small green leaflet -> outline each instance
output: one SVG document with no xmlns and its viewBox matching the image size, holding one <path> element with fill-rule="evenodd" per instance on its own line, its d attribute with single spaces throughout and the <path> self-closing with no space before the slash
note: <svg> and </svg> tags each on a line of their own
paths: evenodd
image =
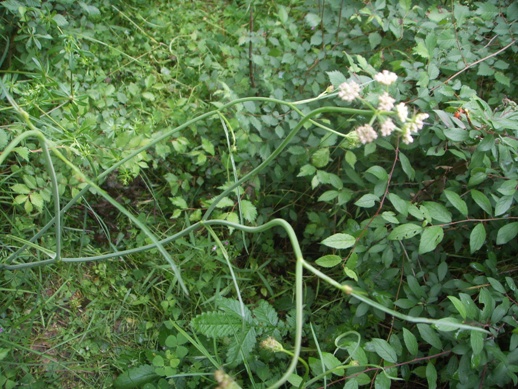
<svg viewBox="0 0 518 389">
<path fill-rule="evenodd" d="M 420 233 L 424 229 L 420 226 L 412 223 L 407 223 L 409 224 L 404 224 L 394 228 L 388 236 L 388 240 L 399 240 L 408 239 Z"/>
<path fill-rule="evenodd" d="M 335 266 L 339 264 L 342 260 L 343 259 L 339 256 L 335 255 L 326 255 L 321 257 L 315 261 L 318 265 L 323 267 L 330 268 Z"/>
<path fill-rule="evenodd" d="M 401 151 L 399 154 L 399 158 L 403 170 L 410 180 L 413 181 L 415 177 L 415 171 L 412 167 L 409 159 Z"/>
<path fill-rule="evenodd" d="M 376 201 L 379 201 L 379 197 L 373 194 L 366 194 L 356 201 L 354 204 L 359 207 L 366 208 L 370 208 L 374 206 Z"/>
<path fill-rule="evenodd" d="M 257 216 L 257 210 L 256 208 L 250 201 L 246 200 L 241 200 L 240 202 L 242 215 L 245 220 L 251 223 L 253 223 L 255 220 Z"/>
<path fill-rule="evenodd" d="M 439 226 L 433 226 L 431 227 L 425 228 L 423 234 L 422 232 L 419 248 L 419 254 L 423 254 L 434 250 L 441 241 L 443 240 L 444 234 L 443 228 Z"/>
<path fill-rule="evenodd" d="M 466 204 L 464 200 L 456 193 L 452 191 L 448 190 L 444 190 L 444 193 L 449 202 L 459 211 L 462 215 L 467 217 L 468 213 L 467 205 Z"/>
<path fill-rule="evenodd" d="M 480 249 L 483 245 L 486 239 L 486 231 L 484 226 L 483 223 L 478 223 L 473 229 L 470 235 L 470 253 L 472 254 Z"/>
<path fill-rule="evenodd" d="M 321 243 L 326 246 L 337 249 L 345 249 L 353 246 L 356 242 L 356 238 L 348 234 L 339 233 L 331 236 L 325 239 Z"/>
</svg>

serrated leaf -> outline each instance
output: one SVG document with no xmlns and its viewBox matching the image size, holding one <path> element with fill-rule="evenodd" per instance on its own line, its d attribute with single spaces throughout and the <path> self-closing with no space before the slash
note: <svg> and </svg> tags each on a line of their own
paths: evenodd
<svg viewBox="0 0 518 389">
<path fill-rule="evenodd" d="M 484 226 L 483 223 L 478 223 L 473 229 L 470 234 L 470 253 L 472 254 L 477 251 L 482 247 L 485 242 L 486 238 L 486 231 Z"/>
<path fill-rule="evenodd" d="M 374 206 L 376 201 L 379 201 L 379 197 L 373 194 L 365 194 L 353 204 L 357 205 L 356 206 L 363 208 L 370 208 Z"/>
<path fill-rule="evenodd" d="M 456 193 L 452 191 L 448 190 L 444 190 L 444 193 L 449 202 L 459 211 L 462 215 L 467 217 L 468 213 L 468 209 L 466 204 L 464 200 Z"/>
<path fill-rule="evenodd" d="M 357 239 L 350 235 L 349 234 L 337 233 L 325 239 L 321 243 L 326 246 L 337 249 L 345 249 L 351 247 L 355 244 L 356 240 Z"/>
<path fill-rule="evenodd" d="M 366 348 L 367 350 L 376 352 L 380 357 L 387 361 L 391 363 L 397 363 L 397 355 L 394 349 L 385 339 L 375 338 L 366 344 Z"/>
<path fill-rule="evenodd" d="M 330 159 L 330 153 L 329 148 L 323 148 L 318 150 L 312 155 L 311 159 L 312 165 L 318 168 L 322 168 L 324 167 L 329 163 Z"/>
<path fill-rule="evenodd" d="M 171 202 L 177 207 L 181 209 L 187 209 L 188 207 L 187 202 L 181 197 L 172 197 L 174 198 L 170 198 Z"/>
<path fill-rule="evenodd" d="M 319 258 L 315 261 L 317 265 L 327 268 L 331 268 L 341 263 L 343 259 L 339 256 L 335 255 L 326 255 Z"/>
<path fill-rule="evenodd" d="M 408 239 L 422 232 L 423 228 L 417 224 L 407 223 L 394 228 L 388 236 L 388 240 L 399 240 Z"/>
<path fill-rule="evenodd" d="M 496 72 L 495 73 L 495 77 L 496 81 L 503 85 L 507 87 L 510 87 L 510 78 L 503 74 L 502 72 L 498 71 Z"/>
<path fill-rule="evenodd" d="M 307 164 L 302 166 L 298 175 L 297 176 L 297 177 L 301 177 L 306 176 L 313 175 L 315 174 L 317 170 L 314 166 Z"/>
<path fill-rule="evenodd" d="M 444 232 L 442 227 L 438 226 L 434 226 L 425 228 L 421 236 L 419 248 L 419 254 L 423 254 L 434 250 L 437 246 L 442 240 L 444 236 Z"/>
<path fill-rule="evenodd" d="M 412 332 L 405 328 L 403 328 L 403 339 L 406 347 L 411 355 L 417 355 L 418 351 L 418 345 L 417 340 L 415 336 Z"/>
<path fill-rule="evenodd" d="M 11 186 L 11 190 L 15 193 L 20 194 L 28 194 L 32 191 L 24 184 L 13 184 L 15 185 Z"/>
<path fill-rule="evenodd" d="M 206 138 L 202 138 L 202 147 L 205 151 L 211 155 L 214 155 L 215 153 L 215 149 L 213 143 L 207 139 Z"/>
<path fill-rule="evenodd" d="M 496 243 L 499 245 L 502 245 L 507 243 L 512 240 L 517 236 L 518 232 L 518 222 L 514 222 L 507 224 L 502 227 L 498 230 Z"/>
<path fill-rule="evenodd" d="M 244 360 L 248 360 L 250 355 L 253 350 L 257 340 L 257 334 L 255 328 L 249 327 L 243 334 L 242 330 L 238 335 L 233 336 L 233 341 L 230 346 L 227 352 L 227 363 L 233 364 L 242 362 Z"/>
<path fill-rule="evenodd" d="M 241 212 L 244 219 L 249 222 L 252 223 L 256 220 L 257 214 L 257 210 L 256 208 L 250 201 L 246 200 L 241 200 L 240 202 L 241 208 Z"/>
<path fill-rule="evenodd" d="M 264 300 L 260 300 L 257 308 L 253 309 L 253 313 L 259 322 L 264 323 L 268 323 L 269 326 L 275 327 L 277 326 L 279 319 L 276 311 L 268 302 Z M 265 324 L 260 324 L 263 325 Z"/>
<path fill-rule="evenodd" d="M 489 200 L 485 194 L 477 190 L 473 189 L 471 189 L 470 194 L 471 192 L 471 196 L 477 205 L 483 210 L 490 215 L 492 215 L 492 209 L 491 204 Z"/>
<path fill-rule="evenodd" d="M 432 346 L 439 350 L 443 349 L 442 348 L 442 343 L 439 337 L 430 325 L 421 323 L 420 322 L 417 326 L 420 334 L 424 341 L 425 341 Z"/>
<path fill-rule="evenodd" d="M 192 320 L 192 324 L 195 330 L 208 337 L 219 338 L 233 335 L 242 331 L 243 327 L 243 320 L 237 315 L 218 312 L 207 312 L 199 315 Z"/>
<path fill-rule="evenodd" d="M 35 192 L 30 195 L 29 196 L 31 202 L 37 209 L 41 211 L 43 207 L 44 203 L 42 196 L 39 193 Z"/>
<path fill-rule="evenodd" d="M 26 147 L 21 146 L 13 149 L 14 153 L 15 152 L 26 161 L 29 161 L 29 149 Z"/>
<path fill-rule="evenodd" d="M 337 87 L 343 83 L 347 81 L 345 76 L 339 71 L 336 70 L 332 71 L 326 72 L 329 78 L 331 84 L 335 87 Z"/>
</svg>

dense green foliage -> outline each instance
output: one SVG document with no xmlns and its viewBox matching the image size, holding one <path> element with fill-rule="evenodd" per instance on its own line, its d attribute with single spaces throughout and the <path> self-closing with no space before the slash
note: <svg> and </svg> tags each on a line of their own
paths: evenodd
<svg viewBox="0 0 518 389">
<path fill-rule="evenodd" d="M 286 387 L 329 388 L 387 387 L 510 387 L 518 385 L 518 207 L 518 148 L 517 63 L 518 6 L 511 0 L 454 2 L 395 0 L 370 2 L 334 0 L 302 1 L 73 1 L 5 0 L 0 3 L 0 242 L 0 388 L 33 387 L 268 388 L 288 372 Z M 409 106 L 411 119 L 420 111 L 429 115 L 424 126 L 410 143 L 403 130 L 362 145 L 355 129 L 368 123 L 377 128 L 394 113 L 375 109 L 384 91 Z M 362 85 L 361 97 L 347 103 L 336 96 L 341 85 L 352 80 Z M 373 80 L 382 69 L 398 74 L 397 82 L 387 87 Z M 301 351 L 296 370 L 289 375 L 290 358 Z"/>
</svg>

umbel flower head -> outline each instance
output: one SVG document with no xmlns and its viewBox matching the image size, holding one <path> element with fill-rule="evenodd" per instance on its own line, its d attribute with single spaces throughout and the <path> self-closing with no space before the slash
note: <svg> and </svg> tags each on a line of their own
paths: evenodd
<svg viewBox="0 0 518 389">
<path fill-rule="evenodd" d="M 345 82 L 339 85 L 339 90 L 338 95 L 342 100 L 350 102 L 354 100 L 360 96 L 360 93 L 361 89 L 360 85 L 353 81 L 348 81 L 350 82 Z"/>
<path fill-rule="evenodd" d="M 397 76 L 395 73 L 387 71 L 388 70 L 383 70 L 382 72 L 378 73 L 374 76 L 374 80 L 375 80 L 380 83 L 388 86 L 395 82 L 397 80 Z"/>
</svg>

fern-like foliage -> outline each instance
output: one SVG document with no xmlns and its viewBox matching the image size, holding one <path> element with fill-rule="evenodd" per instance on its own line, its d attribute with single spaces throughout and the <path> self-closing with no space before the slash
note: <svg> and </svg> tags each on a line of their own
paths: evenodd
<svg viewBox="0 0 518 389">
<path fill-rule="evenodd" d="M 225 340 L 227 345 L 226 360 L 229 365 L 236 365 L 248 359 L 257 343 L 257 339 L 266 336 L 282 337 L 285 333 L 287 328 L 285 323 L 279 320 L 276 310 L 266 301 L 261 300 L 256 308 L 251 311 L 248 307 L 245 307 L 243 317 L 241 307 L 239 301 L 225 298 L 221 298 L 216 302 L 220 311 L 205 312 L 199 315 L 192 320 L 191 324 L 194 330 L 208 337 Z"/>
</svg>

